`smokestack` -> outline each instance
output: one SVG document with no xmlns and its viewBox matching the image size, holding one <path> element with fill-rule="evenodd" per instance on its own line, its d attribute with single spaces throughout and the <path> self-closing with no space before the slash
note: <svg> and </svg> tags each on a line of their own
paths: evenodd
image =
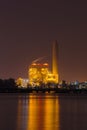
<svg viewBox="0 0 87 130">
<path fill-rule="evenodd" d="M 57 82 L 59 82 L 58 68 L 58 44 L 56 40 L 53 42 L 53 48 L 52 52 L 53 50 L 52 61 L 52 72 L 56 77 Z"/>
</svg>

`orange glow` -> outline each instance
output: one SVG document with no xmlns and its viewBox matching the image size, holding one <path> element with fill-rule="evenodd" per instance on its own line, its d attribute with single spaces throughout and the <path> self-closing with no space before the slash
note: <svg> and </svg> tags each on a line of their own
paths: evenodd
<svg viewBox="0 0 87 130">
<path fill-rule="evenodd" d="M 58 84 L 59 80 L 58 67 L 58 46 L 57 41 L 54 41 L 53 45 L 53 49 L 52 62 L 52 72 L 56 77 L 56 81 Z"/>
<path fill-rule="evenodd" d="M 51 94 L 40 95 L 39 96 L 37 95 L 31 94 L 33 95 L 27 95 L 29 96 L 25 98 L 25 95 L 24 98 L 22 94 L 22 96 L 19 96 L 18 103 L 18 109 L 17 114 L 18 112 L 17 118 L 18 116 L 17 121 L 17 125 L 16 130 L 21 130 L 22 128 L 26 130 L 60 130 L 60 110 L 58 96 L 56 97 L 57 96 L 52 96 Z"/>
<path fill-rule="evenodd" d="M 46 79 L 48 72 L 49 72 L 47 64 L 46 67 L 43 63 L 42 65 L 40 64 L 36 64 L 33 68 L 32 65 L 30 66 L 29 71 L 29 81 L 31 85 L 36 84 L 34 85 L 38 85 L 41 83 L 39 82 L 46 83 L 47 82 Z"/>
<path fill-rule="evenodd" d="M 59 129 L 60 125 L 59 127 L 60 124 L 59 117 L 59 107 L 58 96 L 57 99 L 53 99 L 51 96 L 50 94 L 50 96 L 46 95 L 45 100 L 41 99 L 42 97 L 43 96 L 37 98 L 37 96 L 33 95 L 34 96 L 30 96 L 29 109 L 28 114 L 29 116 L 27 126 L 28 124 L 27 129 L 28 130 L 42 130 L 40 129 L 47 130 L 61 130 Z"/>
<path fill-rule="evenodd" d="M 27 130 L 38 130 L 38 122 L 39 124 L 38 119 L 38 99 L 37 101 L 36 96 L 32 95 L 34 96 L 30 95 L 30 98 L 28 110 L 28 115 L 27 126 Z"/>
<path fill-rule="evenodd" d="M 49 82 L 52 83 L 50 82 L 54 83 L 58 83 L 58 76 L 59 75 L 50 73 L 48 66 L 48 63 L 45 63 L 41 65 L 42 64 L 38 64 L 34 63 L 35 65 L 33 68 L 32 64 L 29 68 L 29 73 L 28 71 L 29 78 L 29 82 L 33 87 L 33 85 L 37 86 L 35 85 L 40 85 L 40 83 L 44 83 L 45 84 Z"/>
<path fill-rule="evenodd" d="M 48 63 L 44 63 L 43 65 L 48 66 L 49 64 Z"/>
<path fill-rule="evenodd" d="M 56 100 L 55 99 L 51 99 L 51 97 L 50 96 L 48 96 L 48 100 L 45 100 L 45 125 L 49 126 L 45 128 L 45 130 L 59 130 L 59 124 L 60 124 L 60 121 L 59 121 L 59 102 L 58 102 L 58 99 Z M 58 123 L 57 126 L 55 124 L 56 124 L 56 121 Z M 57 97 L 58 98 L 58 97 Z"/>
<path fill-rule="evenodd" d="M 32 63 L 33 66 L 38 65 L 36 63 Z"/>
</svg>

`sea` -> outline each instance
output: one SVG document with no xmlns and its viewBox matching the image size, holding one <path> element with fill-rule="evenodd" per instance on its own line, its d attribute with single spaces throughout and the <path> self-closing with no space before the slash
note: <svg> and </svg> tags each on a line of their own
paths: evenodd
<svg viewBox="0 0 87 130">
<path fill-rule="evenodd" d="M 26 93 L 27 94 L 21 93 L 0 93 L 0 130 L 87 130 L 87 95 L 81 94 L 62 94 L 48 93 L 42 94 L 44 93 L 34 93 L 30 94 Z"/>
</svg>

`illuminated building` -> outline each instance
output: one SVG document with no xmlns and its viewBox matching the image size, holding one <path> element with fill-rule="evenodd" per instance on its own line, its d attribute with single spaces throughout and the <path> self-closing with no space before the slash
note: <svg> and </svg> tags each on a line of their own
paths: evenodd
<svg viewBox="0 0 87 130">
<path fill-rule="evenodd" d="M 19 87 L 27 87 L 28 85 L 35 86 L 39 86 L 43 84 L 47 84 L 50 83 L 55 84 L 59 83 L 59 79 L 58 68 L 58 53 L 57 55 L 58 51 L 58 48 L 57 41 L 55 41 L 53 42 L 52 55 L 52 71 L 49 70 L 49 65 L 50 64 L 46 63 L 41 64 L 40 61 L 38 64 L 38 61 L 42 60 L 44 57 L 41 57 L 33 61 L 31 65 L 29 67 L 28 73 L 28 77 L 29 79 L 18 78 L 16 82 L 16 83 L 18 86 Z"/>
<path fill-rule="evenodd" d="M 29 82 L 29 80 L 28 79 L 18 78 L 16 81 L 16 83 L 19 88 L 22 87 L 26 88 L 28 86 Z"/>
<path fill-rule="evenodd" d="M 47 81 L 47 78 L 49 71 L 48 67 L 50 66 L 46 63 L 42 64 L 36 63 L 32 63 L 30 67 L 29 68 L 29 84 L 33 85 L 37 85 L 37 86 L 41 84 L 39 83 L 45 83 L 46 85 Z"/>
<path fill-rule="evenodd" d="M 52 72 L 49 71 L 49 67 L 48 63 L 40 64 L 42 63 L 36 63 L 37 59 L 35 60 L 34 61 L 29 67 L 28 76 L 29 74 L 29 84 L 33 86 L 37 86 L 36 85 L 38 86 L 42 83 L 46 84 L 49 83 L 58 83 L 59 81 L 58 70 L 58 66 L 57 59 L 58 61 L 57 53 L 58 51 L 57 42 L 56 40 L 53 44 L 53 49 L 52 53 L 53 51 L 52 58 Z"/>
</svg>

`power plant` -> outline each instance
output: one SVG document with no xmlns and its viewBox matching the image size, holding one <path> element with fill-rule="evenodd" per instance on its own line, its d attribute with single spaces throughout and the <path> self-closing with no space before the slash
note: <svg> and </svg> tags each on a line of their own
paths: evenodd
<svg viewBox="0 0 87 130">
<path fill-rule="evenodd" d="M 49 64 L 47 63 L 42 63 L 42 65 L 39 61 L 44 58 L 42 57 L 43 58 L 39 58 L 33 61 L 29 67 L 28 74 L 28 79 L 29 79 L 27 83 L 27 80 L 23 80 L 22 77 L 20 81 L 20 77 L 17 81 L 17 86 L 20 82 L 21 87 L 22 86 L 25 84 L 29 84 L 31 86 L 41 86 L 42 84 L 46 84 L 50 83 L 55 84 L 59 83 L 59 79 L 58 68 L 58 45 L 57 41 L 55 41 L 53 42 L 52 53 L 52 67 L 51 71 L 49 68 Z"/>
</svg>

